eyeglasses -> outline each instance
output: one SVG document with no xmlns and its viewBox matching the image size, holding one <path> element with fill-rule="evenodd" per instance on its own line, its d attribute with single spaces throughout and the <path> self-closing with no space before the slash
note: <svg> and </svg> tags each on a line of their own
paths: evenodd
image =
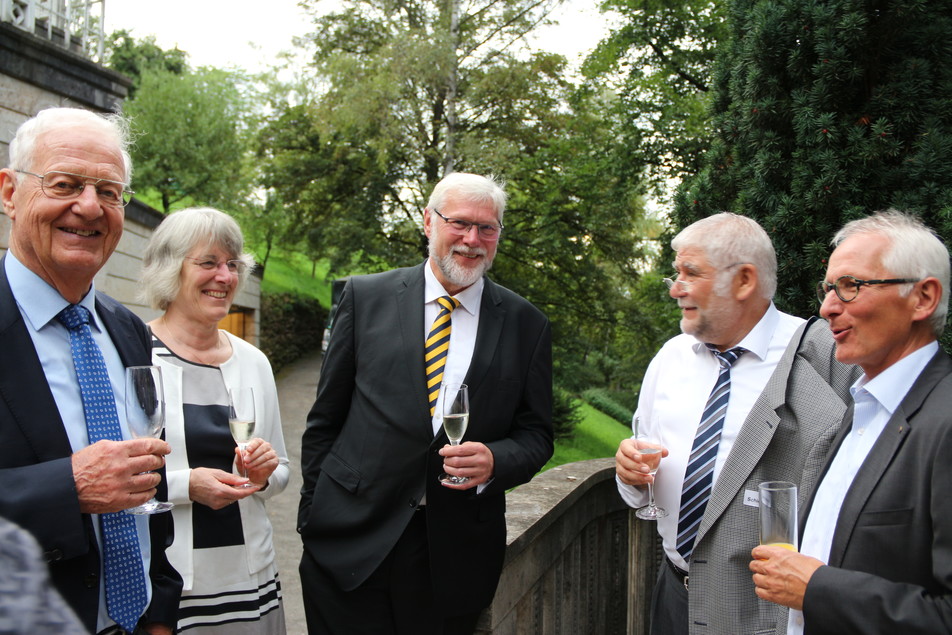
<svg viewBox="0 0 952 635">
<path fill-rule="evenodd" d="M 834 283 L 828 283 L 824 281 L 820 281 L 817 285 L 817 296 L 821 303 L 824 302 L 828 294 L 831 290 L 835 292 L 837 296 L 842 302 L 847 303 L 856 299 L 862 286 L 873 285 L 915 283 L 920 281 L 919 279 L 905 278 L 862 280 L 850 275 L 845 275 L 838 277 Z"/>
<path fill-rule="evenodd" d="M 679 279 L 680 273 L 674 273 L 672 278 L 663 278 L 662 280 L 668 289 L 672 289 L 676 284 L 679 285 L 681 289 L 685 291 L 689 289 L 697 281 L 691 280 L 683 280 Z M 717 270 L 720 271 L 726 270 L 738 265 L 749 264 L 744 262 L 736 262 Z"/>
<path fill-rule="evenodd" d="M 229 273 L 240 275 L 244 273 L 247 267 L 246 263 L 240 260 L 230 260 L 222 261 L 210 258 L 199 258 L 187 257 L 185 258 L 192 261 L 198 266 L 205 270 L 210 271 L 219 269 L 223 265 L 225 265 Z"/>
<path fill-rule="evenodd" d="M 47 197 L 59 200 L 71 200 L 79 197 L 83 192 L 88 184 L 92 184 L 96 191 L 100 204 L 111 207 L 124 207 L 131 201 L 134 191 L 126 188 L 126 184 L 108 179 L 98 179 L 90 176 L 58 171 L 49 171 L 42 175 L 23 170 L 14 171 L 39 178 L 41 182 L 41 189 Z"/>
<path fill-rule="evenodd" d="M 472 227 L 476 226 L 479 237 L 485 240 L 497 240 L 503 227 L 502 225 L 486 224 L 475 223 L 468 221 L 446 217 L 434 208 L 431 210 L 446 222 L 453 233 L 460 235 L 465 235 L 469 233 Z"/>
</svg>

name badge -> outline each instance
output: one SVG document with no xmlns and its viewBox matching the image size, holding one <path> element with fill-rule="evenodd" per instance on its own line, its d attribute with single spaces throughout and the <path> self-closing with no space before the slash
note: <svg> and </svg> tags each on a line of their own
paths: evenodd
<svg viewBox="0 0 952 635">
<path fill-rule="evenodd" d="M 760 507 L 759 500 L 759 492 L 755 490 L 745 490 L 744 497 L 744 505 L 749 506 L 756 507 Z"/>
</svg>

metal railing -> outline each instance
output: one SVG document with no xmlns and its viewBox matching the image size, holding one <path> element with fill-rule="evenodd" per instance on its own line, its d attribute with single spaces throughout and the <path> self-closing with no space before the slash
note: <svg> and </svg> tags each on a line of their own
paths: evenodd
<svg viewBox="0 0 952 635">
<path fill-rule="evenodd" d="M 104 45 L 103 29 L 105 6 L 105 0 L 0 0 L 0 20 L 49 41 L 75 53 L 86 56 L 98 62 L 103 59 Z"/>
</svg>

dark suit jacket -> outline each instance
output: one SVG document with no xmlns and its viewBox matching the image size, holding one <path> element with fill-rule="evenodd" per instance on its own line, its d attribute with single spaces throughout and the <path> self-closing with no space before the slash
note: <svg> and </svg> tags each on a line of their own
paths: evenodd
<svg viewBox="0 0 952 635">
<path fill-rule="evenodd" d="M 506 551 L 505 491 L 532 478 L 553 452 L 551 417 L 551 334 L 548 319 L 526 300 L 486 279 L 474 352 L 465 382 L 470 386 L 471 419 L 464 441 L 484 442 L 494 454 L 494 478 L 479 496 L 474 489 L 453 492 L 437 483 L 443 460 L 436 452 L 448 442 L 444 434 L 433 435 L 424 381 L 424 265 L 350 279 L 343 292 L 323 365 L 316 401 L 308 417 L 302 450 L 303 488 L 298 522 L 305 549 L 344 591 L 356 588 L 381 564 L 405 529 L 425 492 L 432 578 L 438 603 L 450 614 L 474 612 L 490 604 Z"/>
<path fill-rule="evenodd" d="M 0 258 L 0 484 L 0 514 L 27 529 L 36 537 L 48 562 L 53 583 L 90 631 L 95 632 L 99 604 L 100 554 L 90 515 L 80 513 L 71 466 L 71 448 L 64 426 L 31 339 L 12 294 Z M 152 565 L 150 573 L 153 597 L 146 614 L 146 620 L 175 626 L 182 580 L 165 558 L 165 549 L 171 541 L 171 522 L 167 513 L 151 517 Z M 97 294 L 97 310 L 125 365 L 151 365 L 150 339 L 145 325 L 127 309 L 104 294 Z"/>
<path fill-rule="evenodd" d="M 935 634 L 952 632 L 952 438 L 952 359 L 941 350 L 926 366 L 883 431 L 858 472 L 846 496 L 835 529 L 828 566 L 818 568 L 808 584 L 804 601 L 805 633 L 809 635 Z M 833 458 L 850 426 L 846 424 L 835 442 Z M 852 409 L 847 413 L 845 422 L 852 422 Z M 808 508 L 807 513 L 826 513 Z"/>
</svg>

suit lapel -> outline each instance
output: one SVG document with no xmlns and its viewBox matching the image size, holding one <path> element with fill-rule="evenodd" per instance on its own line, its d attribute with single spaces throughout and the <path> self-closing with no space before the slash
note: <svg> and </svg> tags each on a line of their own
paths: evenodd
<svg viewBox="0 0 952 635">
<path fill-rule="evenodd" d="M 952 371 L 952 364 L 947 356 L 940 350 L 922 372 L 885 427 L 858 471 L 847 493 L 840 511 L 831 547 L 829 562 L 830 566 L 838 566 L 842 561 L 851 536 L 860 514 L 889 465 L 900 450 L 914 422 L 915 415 L 938 382 Z M 835 455 L 835 451 L 830 454 L 830 462 Z"/>
<path fill-rule="evenodd" d="M 32 341 L 9 286 L 2 259 L 0 259 L 0 352 L 0 396 L 6 404 L 25 437 L 30 439 L 40 461 L 71 455 L 72 450 L 64 426 Z"/>
<path fill-rule="evenodd" d="M 410 393 L 419 396 L 414 399 L 416 409 L 421 413 L 420 419 L 424 420 L 431 435 L 429 407 L 425 382 L 424 351 L 424 287 L 425 283 L 423 267 L 425 263 L 419 266 L 408 269 L 406 275 L 399 282 L 394 291 L 399 323 L 399 333 L 401 350 L 405 351 L 407 370 L 412 388 Z"/>
<path fill-rule="evenodd" d="M 472 401 L 493 361 L 502 331 L 506 312 L 502 305 L 501 297 L 495 284 L 485 277 L 483 292 L 480 307 L 477 335 L 472 359 L 466 375 L 465 383 L 470 387 L 470 398 Z"/>
<path fill-rule="evenodd" d="M 755 469 L 771 441 L 780 421 L 777 411 L 785 402 L 786 386 L 799 347 L 788 346 L 762 392 L 748 414 L 741 428 L 715 484 L 698 532 L 697 542 L 701 540 L 706 532 L 729 506 Z M 792 337 L 791 341 L 801 342 L 804 331 L 811 325 L 813 321 L 802 324 Z"/>
</svg>

